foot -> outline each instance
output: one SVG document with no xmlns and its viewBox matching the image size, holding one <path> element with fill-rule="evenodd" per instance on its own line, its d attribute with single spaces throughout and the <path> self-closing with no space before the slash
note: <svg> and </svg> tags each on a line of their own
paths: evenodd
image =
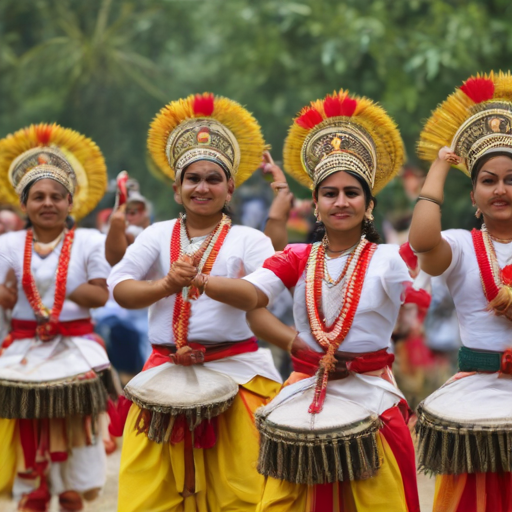
<svg viewBox="0 0 512 512">
<path fill-rule="evenodd" d="M 59 495 L 59 503 L 61 511 L 70 512 L 79 511 L 83 509 L 83 502 L 81 497 L 79 493 L 73 490 L 69 490 L 64 492 Z"/>
<path fill-rule="evenodd" d="M 18 505 L 18 512 L 48 512 L 51 499 L 51 496 L 47 489 L 36 489 L 36 490 L 24 495 L 21 499 Z"/>
</svg>

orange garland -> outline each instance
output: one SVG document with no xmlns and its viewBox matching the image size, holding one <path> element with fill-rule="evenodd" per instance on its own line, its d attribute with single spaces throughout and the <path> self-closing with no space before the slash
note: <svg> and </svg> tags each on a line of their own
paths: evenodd
<svg viewBox="0 0 512 512">
<path fill-rule="evenodd" d="M 359 302 L 366 273 L 371 259 L 378 245 L 369 242 L 363 238 L 357 247 L 347 266 L 343 271 L 348 277 L 343 293 L 343 302 L 338 316 L 330 327 L 326 327 L 322 312 L 322 282 L 324 277 L 325 249 L 321 242 L 315 243 L 312 248 L 308 261 L 306 279 L 306 305 L 312 334 L 326 352 L 320 361 L 314 398 L 308 412 L 314 414 L 321 412 L 325 398 L 329 371 L 333 371 L 335 364 L 335 354 L 339 347 L 346 337 L 352 325 Z"/>
<path fill-rule="evenodd" d="M 51 341 L 58 333 L 57 326 L 64 303 L 66 294 L 67 277 L 72 247 L 75 233 L 74 229 L 69 230 L 65 235 L 57 267 L 54 299 L 54 303 L 51 311 L 46 308 L 43 303 L 35 282 L 31 269 L 33 242 L 33 230 L 27 230 L 24 253 L 22 285 L 25 294 L 35 314 L 38 325 L 36 332 L 37 336 L 43 341 Z"/>
<path fill-rule="evenodd" d="M 223 218 L 214 230 L 203 243 L 196 253 L 192 256 L 195 261 L 200 261 L 209 248 L 210 252 L 203 266 L 199 271 L 207 275 L 210 273 L 214 263 L 228 233 L 231 226 L 231 220 L 223 214 Z M 191 304 L 190 300 L 185 300 L 183 296 L 183 291 L 180 291 L 176 296 L 173 314 L 173 320 L 172 325 L 175 344 L 178 349 L 187 345 L 188 339 L 188 329 L 191 311 Z M 183 227 L 186 227 L 184 218 L 180 218 L 176 222 L 173 228 L 171 239 L 171 264 L 177 261 L 183 254 L 183 249 L 181 245 L 181 232 Z M 189 291 L 189 298 L 193 300 L 198 297 L 198 291 L 195 287 L 191 287 Z M 209 246 L 213 243 L 213 247 Z"/>
</svg>

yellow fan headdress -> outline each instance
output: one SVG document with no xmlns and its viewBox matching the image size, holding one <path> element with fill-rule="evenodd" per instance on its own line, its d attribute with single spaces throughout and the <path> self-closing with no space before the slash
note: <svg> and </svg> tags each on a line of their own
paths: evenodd
<svg viewBox="0 0 512 512">
<path fill-rule="evenodd" d="M 512 153 L 512 77 L 510 72 L 491 73 L 471 77 L 436 109 L 425 125 L 418 144 L 418 156 L 425 160 L 432 161 L 436 159 L 440 148 L 447 146 L 464 160 L 457 167 L 469 176 L 480 158 L 489 154 L 503 152 Z"/>
<path fill-rule="evenodd" d="M 102 153 L 92 140 L 73 130 L 54 124 L 36 124 L 19 130 L 0 140 L 0 200 L 15 205 L 19 204 L 19 197 L 29 183 L 43 179 L 52 179 L 62 184 L 73 197 L 73 208 L 71 213 L 77 221 L 92 211 L 104 194 L 107 186 L 107 175 L 105 162 Z"/>
<path fill-rule="evenodd" d="M 402 140 L 396 125 L 383 108 L 366 98 L 350 96 L 348 91 L 340 90 L 303 108 L 291 127 L 284 146 L 284 169 L 304 185 L 314 188 L 329 175 L 339 171 L 353 171 L 364 179 L 375 196 L 398 172 L 404 160 L 404 149 Z"/>
<path fill-rule="evenodd" d="M 148 137 L 148 148 L 154 161 L 164 174 L 176 180 L 184 169 L 193 162 L 201 160 L 210 160 L 220 165 L 230 177 L 233 177 L 237 186 L 246 180 L 260 165 L 265 145 L 259 124 L 247 110 L 235 101 L 208 93 L 193 95 L 170 103 L 159 112 L 151 124 Z"/>
</svg>

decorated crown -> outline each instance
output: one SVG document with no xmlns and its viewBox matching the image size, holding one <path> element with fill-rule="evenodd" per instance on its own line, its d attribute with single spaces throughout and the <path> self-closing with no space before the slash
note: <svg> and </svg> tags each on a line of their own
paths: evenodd
<svg viewBox="0 0 512 512">
<path fill-rule="evenodd" d="M 151 124 L 148 137 L 148 148 L 153 160 L 162 172 L 173 179 L 177 179 L 183 170 L 195 161 L 210 160 L 220 165 L 230 177 L 234 178 L 236 186 L 245 181 L 260 165 L 265 145 L 259 124 L 247 110 L 235 101 L 222 97 L 217 97 L 210 93 L 194 95 L 170 103 L 159 112 Z"/>
<path fill-rule="evenodd" d="M 303 108 L 291 127 L 284 146 L 284 169 L 304 185 L 314 187 L 334 172 L 346 170 L 355 172 L 365 180 L 374 194 L 378 193 L 392 177 L 397 174 L 404 159 L 403 143 L 395 123 L 387 114 L 384 109 L 367 98 L 350 96 L 348 91 L 340 90 Z"/>
<path fill-rule="evenodd" d="M 482 156 L 495 152 L 512 152 L 512 77 L 510 72 L 491 73 L 469 78 L 465 83 L 452 94 L 435 110 L 422 131 L 418 145 L 418 154 L 420 158 L 430 161 L 436 160 L 440 148 L 448 146 L 464 160 L 457 167 L 469 175 L 477 162 Z"/>
<path fill-rule="evenodd" d="M 54 124 L 36 124 L 19 130 L 0 141 L 0 201 L 16 205 L 19 201 L 19 196 L 30 182 L 47 178 L 52 179 L 62 184 L 73 196 L 73 205 L 72 214 L 75 219 L 79 220 L 92 211 L 104 194 L 107 186 L 107 173 L 103 155 L 95 143 L 90 139 L 73 130 Z"/>
</svg>

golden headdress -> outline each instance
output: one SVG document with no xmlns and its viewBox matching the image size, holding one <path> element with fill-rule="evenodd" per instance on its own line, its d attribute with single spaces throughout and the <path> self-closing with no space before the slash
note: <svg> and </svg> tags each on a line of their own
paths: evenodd
<svg viewBox="0 0 512 512">
<path fill-rule="evenodd" d="M 418 156 L 425 160 L 432 161 L 436 159 L 440 148 L 448 146 L 464 160 L 457 167 L 469 176 L 477 161 L 484 155 L 500 152 L 512 152 L 512 77 L 510 72 L 489 73 L 470 78 L 452 94 L 435 110 L 422 131 L 418 145 Z"/>
<path fill-rule="evenodd" d="M 19 204 L 19 196 L 27 184 L 33 181 L 48 178 L 60 183 L 73 195 L 73 208 L 71 213 L 75 219 L 79 220 L 92 211 L 104 194 L 107 186 L 107 175 L 105 162 L 102 153 L 92 140 L 73 130 L 54 124 L 37 124 L 24 128 L 0 140 L 0 200 L 15 205 Z"/>
<path fill-rule="evenodd" d="M 404 158 L 404 149 L 402 140 L 396 125 L 381 106 L 364 97 L 349 96 L 348 91 L 340 90 L 322 100 L 315 101 L 301 110 L 290 129 L 284 147 L 284 167 L 287 172 L 303 184 L 313 188 L 332 173 L 345 170 L 355 172 L 367 182 L 373 194 L 377 194 L 399 170 Z"/>
<path fill-rule="evenodd" d="M 183 169 L 195 161 L 210 160 L 220 165 L 234 179 L 237 186 L 250 177 L 253 172 L 260 166 L 265 145 L 259 124 L 247 110 L 235 101 L 208 93 L 193 95 L 170 103 L 159 112 L 151 124 L 148 137 L 148 148 L 154 161 L 163 172 L 174 180 L 178 178 Z"/>
</svg>

